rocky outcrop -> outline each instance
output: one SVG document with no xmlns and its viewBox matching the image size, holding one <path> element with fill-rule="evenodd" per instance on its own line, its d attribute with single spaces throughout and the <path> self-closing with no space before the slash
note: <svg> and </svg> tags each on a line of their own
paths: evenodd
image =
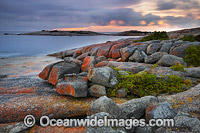
<svg viewBox="0 0 200 133">
<path fill-rule="evenodd" d="M 143 62 L 145 55 L 143 55 L 141 51 L 137 50 L 132 54 L 133 55 L 129 57 L 129 61 L 136 62 Z"/>
<path fill-rule="evenodd" d="M 122 116 L 126 118 L 132 118 L 130 117 L 138 118 L 138 119 L 142 117 L 143 115 L 144 117 L 145 112 L 147 107 L 150 103 L 157 102 L 157 98 L 152 96 L 145 96 L 147 97 L 137 98 L 139 99 L 134 99 L 120 105 L 119 106 L 119 107 L 122 112 Z"/>
<path fill-rule="evenodd" d="M 145 116 L 147 120 L 154 119 L 167 119 L 174 118 L 175 114 L 171 106 L 168 102 L 163 102 L 165 103 L 158 103 L 160 104 L 156 103 L 150 104 L 146 109 L 146 111 Z"/>
<path fill-rule="evenodd" d="M 150 64 L 156 63 L 157 61 L 161 59 L 161 57 L 167 54 L 168 53 L 162 52 L 156 52 L 152 54 L 153 55 L 147 56 L 145 57 L 145 61 L 143 62 Z"/>
<path fill-rule="evenodd" d="M 159 51 L 163 44 L 161 43 L 154 43 L 150 44 L 147 48 L 147 54 L 151 55 L 152 54 Z"/>
<path fill-rule="evenodd" d="M 162 58 L 156 63 L 159 65 L 164 66 L 168 66 L 166 67 L 171 66 L 172 66 L 178 63 L 179 63 L 184 66 L 186 66 L 187 65 L 183 59 L 183 58 L 178 57 L 173 55 L 166 55 L 162 56 Z"/>
<path fill-rule="evenodd" d="M 172 46 L 170 50 L 170 54 L 180 57 L 184 58 L 183 57 L 185 56 L 187 48 L 190 46 L 195 46 L 200 45 L 200 42 L 184 42 L 182 41 L 178 43 L 175 42 Z"/>
<path fill-rule="evenodd" d="M 105 96 L 103 96 L 101 97 L 92 103 L 88 109 L 87 114 L 88 115 L 92 115 L 97 113 L 104 112 L 109 113 L 112 117 L 116 118 L 120 118 L 119 117 L 121 114 L 120 110 L 117 104 L 111 99 Z"/>
<path fill-rule="evenodd" d="M 39 77 L 45 80 L 47 80 L 47 82 L 52 84 L 55 85 L 56 85 L 59 79 L 64 78 L 64 74 L 77 73 L 81 72 L 80 71 L 80 65 L 78 65 L 74 63 L 58 62 L 59 63 L 52 64 L 44 68 L 42 72 L 39 75 Z"/>
<path fill-rule="evenodd" d="M 65 79 L 63 80 L 59 80 L 59 81 L 56 87 L 56 91 L 61 95 L 69 95 L 75 97 L 87 97 L 88 91 L 88 85 L 87 78 L 85 77 L 80 76 L 73 74 L 75 75 L 71 75 L 67 74 L 66 76 L 65 74 Z"/>
<path fill-rule="evenodd" d="M 87 115 L 93 117 L 110 116 L 114 118 L 126 118 L 139 119 L 144 118 L 147 120 L 154 118 L 171 118 L 175 119 L 178 130 L 182 127 L 186 127 L 186 131 L 192 131 L 197 132 L 200 130 L 194 125 L 198 125 L 199 112 L 200 108 L 199 97 L 199 88 L 200 71 L 199 67 L 193 68 L 185 68 L 185 71 L 175 71 L 168 67 L 178 63 L 187 66 L 183 59 L 184 51 L 177 50 L 192 45 L 199 45 L 199 43 L 191 43 L 174 39 L 162 41 L 156 40 L 145 42 L 139 42 L 135 43 L 131 38 L 123 40 L 103 43 L 65 51 L 55 54 L 55 55 L 64 59 L 58 62 L 52 62 L 43 69 L 39 74 L 40 79 L 35 75 L 20 77 L 12 77 L 0 75 L 0 104 L 0 123 L 20 122 L 21 122 L 28 113 L 34 115 L 37 120 L 44 115 L 54 118 L 85 118 Z M 156 75 L 158 79 L 162 75 L 175 75 L 182 76 L 183 78 L 191 81 L 195 87 L 191 88 L 184 88 L 184 92 L 171 95 L 163 94 L 159 96 L 147 96 L 140 98 L 136 98 L 128 101 L 127 96 L 131 93 L 126 91 L 128 88 L 115 88 L 119 82 L 118 76 L 131 72 L 134 74 L 145 71 Z M 77 131 L 77 129 L 82 132 L 88 131 L 91 132 L 102 132 L 106 131 L 117 132 L 157 132 L 166 131 L 170 128 L 162 127 L 150 127 L 146 126 L 143 128 L 138 127 L 127 129 L 122 128 L 102 127 L 103 128 L 95 127 L 81 127 L 83 128 L 71 127 L 68 129 L 62 127 L 59 129 L 55 127 L 49 127 L 43 128 L 39 126 L 35 126 L 31 129 L 26 129 L 32 131 L 44 132 L 51 131 Z M 23 124 L 16 128 L 14 123 L 12 128 L 8 128 L 6 124 L 2 129 L 0 124 L 0 131 L 9 131 L 13 128 L 23 130 Z M 116 89 L 114 94 L 116 96 L 112 99 L 107 97 L 112 89 Z M 181 112 L 188 113 L 188 117 L 175 115 Z M 190 120 L 194 120 L 194 123 L 186 124 Z M 118 73 L 113 67 L 120 69 Z M 158 63 L 157 68 L 152 64 Z M 171 128 L 172 132 L 177 129 Z M 176 55 L 176 51 L 179 51 Z"/>
<path fill-rule="evenodd" d="M 15 122 L 13 123 L 0 124 L 0 132 L 3 133 L 17 133 L 28 129 L 30 128 L 24 125 L 24 122 Z"/>
<path fill-rule="evenodd" d="M 113 86 L 117 85 L 118 81 L 117 78 L 116 73 L 112 68 L 108 67 L 103 67 L 99 68 L 94 68 L 89 70 L 88 75 L 88 80 L 89 80 L 94 83 L 97 84 L 102 85 L 108 87 L 115 87 Z"/>
<path fill-rule="evenodd" d="M 95 61 L 95 57 L 93 56 L 88 56 L 84 58 L 83 63 L 81 67 L 81 71 L 88 71 L 89 67 L 94 67 Z"/>
<path fill-rule="evenodd" d="M 90 96 L 99 97 L 108 95 L 106 93 L 106 88 L 105 87 L 100 85 L 95 84 L 91 86 L 88 91 L 89 91 Z"/>
</svg>

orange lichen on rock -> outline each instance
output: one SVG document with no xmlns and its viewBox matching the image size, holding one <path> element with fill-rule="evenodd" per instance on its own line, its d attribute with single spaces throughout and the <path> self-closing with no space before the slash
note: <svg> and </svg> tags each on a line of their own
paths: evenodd
<svg viewBox="0 0 200 133">
<path fill-rule="evenodd" d="M 47 81 L 48 82 L 54 85 L 56 85 L 58 80 L 58 69 L 54 67 L 53 67 L 50 73 L 49 77 Z"/>
<path fill-rule="evenodd" d="M 75 89 L 70 85 L 72 84 L 68 84 L 66 88 L 67 95 L 68 94 L 74 96 L 75 96 Z"/>
<path fill-rule="evenodd" d="M 48 78 L 48 77 L 50 70 L 50 66 L 46 66 L 43 70 L 44 71 L 40 72 L 38 76 L 42 79 L 47 80 Z"/>
<path fill-rule="evenodd" d="M 83 64 L 81 66 L 81 70 L 83 71 L 87 71 L 90 66 L 92 66 L 94 61 L 95 61 L 93 56 L 89 56 L 85 58 L 84 59 Z"/>
<path fill-rule="evenodd" d="M 13 87 L 11 88 L 0 88 L 0 94 L 20 94 L 29 93 L 33 93 L 34 92 L 33 88 L 25 88 Z"/>
</svg>

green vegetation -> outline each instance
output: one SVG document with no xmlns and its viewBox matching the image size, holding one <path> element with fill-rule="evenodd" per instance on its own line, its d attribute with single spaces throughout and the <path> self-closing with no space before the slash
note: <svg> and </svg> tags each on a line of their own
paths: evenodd
<svg viewBox="0 0 200 133">
<path fill-rule="evenodd" d="M 195 40 L 200 42 L 200 33 L 198 36 L 197 34 L 194 38 Z"/>
<path fill-rule="evenodd" d="M 114 96 L 115 95 L 115 91 L 120 88 L 125 88 L 129 95 L 133 95 L 137 97 L 142 97 L 148 95 L 152 95 L 156 96 L 160 94 L 166 93 L 169 94 L 183 91 L 183 88 L 187 86 L 190 86 L 189 82 L 185 83 L 182 81 L 184 81 L 183 78 L 176 75 L 162 76 L 163 75 L 159 76 L 159 77 L 154 74 L 152 74 L 148 71 L 144 71 L 136 74 L 130 73 L 132 72 L 126 72 L 129 74 L 124 74 L 120 75 L 118 72 L 118 80 L 119 82 L 117 86 L 113 89 L 108 91 L 108 93 L 110 96 Z M 120 70 L 115 68 L 113 68 L 118 71 Z"/>
<path fill-rule="evenodd" d="M 137 42 L 143 42 L 153 40 L 168 40 L 169 38 L 169 37 L 165 31 L 160 32 L 159 30 L 158 32 L 156 31 L 151 34 L 145 37 L 140 40 L 137 40 Z"/>
<path fill-rule="evenodd" d="M 183 35 L 185 36 L 181 39 L 184 41 L 188 41 L 192 42 L 196 41 L 200 41 L 200 35 L 195 35 L 197 36 L 191 35 Z"/>
<path fill-rule="evenodd" d="M 184 41 L 187 41 L 194 42 L 195 40 L 193 35 L 183 35 L 185 36 L 181 39 Z"/>
<path fill-rule="evenodd" d="M 184 59 L 188 65 L 199 66 L 200 66 L 200 45 L 196 46 L 191 46 L 187 48 L 185 57 L 184 58 Z"/>
<path fill-rule="evenodd" d="M 172 70 L 176 71 L 180 71 L 185 72 L 184 66 L 179 63 L 177 63 L 169 68 L 173 69 Z"/>
</svg>

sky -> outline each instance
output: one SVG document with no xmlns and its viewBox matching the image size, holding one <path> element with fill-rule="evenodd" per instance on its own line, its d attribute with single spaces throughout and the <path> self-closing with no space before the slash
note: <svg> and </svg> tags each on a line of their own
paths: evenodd
<svg viewBox="0 0 200 133">
<path fill-rule="evenodd" d="M 49 30 L 55 29 L 60 30 L 87 30 L 99 32 L 117 32 L 130 30 L 151 31 L 165 31 L 163 30 L 169 31 L 187 28 L 200 27 L 200 0 L 0 0 L 0 31 L 26 31 Z"/>
</svg>

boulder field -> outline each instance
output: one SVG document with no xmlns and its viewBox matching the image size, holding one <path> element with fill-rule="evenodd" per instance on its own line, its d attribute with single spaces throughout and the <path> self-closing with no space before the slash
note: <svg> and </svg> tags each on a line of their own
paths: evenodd
<svg viewBox="0 0 200 133">
<path fill-rule="evenodd" d="M 166 40 L 162 41 L 156 40 L 145 42 L 139 42 L 135 43 L 133 39 L 124 39 L 117 41 L 109 41 L 105 43 L 92 45 L 65 51 L 49 55 L 61 58 L 58 61 L 47 64 L 40 73 L 29 75 L 22 75 L 14 77 L 5 76 L 1 76 L 0 81 L 0 132 L 18 132 L 22 131 L 33 132 L 87 132 L 91 133 L 114 132 L 137 132 L 135 133 L 146 132 L 200 132 L 200 83 L 200 67 L 185 68 L 185 71 L 173 71 L 170 67 L 178 63 L 184 66 L 188 65 L 183 59 L 186 53 L 186 49 L 190 46 L 195 46 L 200 45 L 200 42 L 189 42 L 176 39 Z M 192 81 L 193 86 L 180 93 L 169 95 L 164 94 L 157 96 L 148 96 L 132 99 L 128 99 L 126 89 L 122 88 L 116 91 L 115 97 L 109 98 L 108 92 L 108 88 L 114 88 L 119 82 L 117 78 L 119 73 L 126 75 L 127 71 L 134 74 L 145 71 L 148 71 L 156 75 L 177 75 Z M 23 118 L 29 114 L 34 115 L 37 122 L 41 116 L 46 115 L 52 118 L 84 118 L 88 115 L 91 119 L 96 116 L 99 118 L 106 116 L 110 118 L 137 119 L 145 118 L 147 124 L 150 119 L 163 119 L 172 118 L 175 122 L 175 127 L 134 127 L 130 129 L 107 127 L 49 127 L 42 127 L 38 124 L 31 128 L 26 127 L 23 123 Z M 114 68 L 118 68 L 121 70 L 118 73 Z M 153 68 L 154 63 L 159 65 Z"/>
</svg>

